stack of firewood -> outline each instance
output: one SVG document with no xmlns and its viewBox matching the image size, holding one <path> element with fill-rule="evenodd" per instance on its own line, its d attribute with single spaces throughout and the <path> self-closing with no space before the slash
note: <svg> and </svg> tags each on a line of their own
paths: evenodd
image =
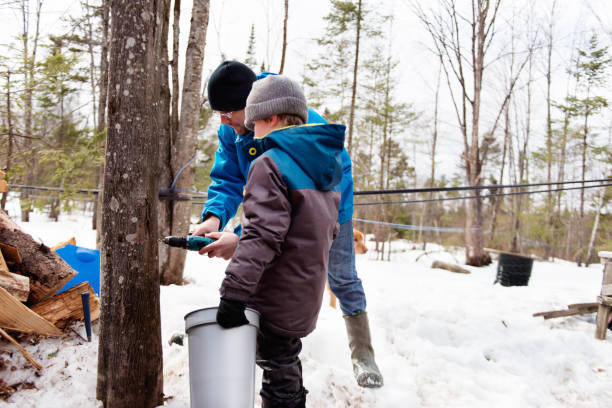
<svg viewBox="0 0 612 408">
<path fill-rule="evenodd" d="M 35 240 L 21 229 L 4 211 L 0 210 L 0 338 L 4 337 L 25 352 L 19 345 L 4 329 L 29 334 L 36 334 L 44 336 L 59 336 L 71 321 L 84 319 L 81 297 L 82 292 L 90 292 L 90 312 L 92 321 L 99 318 L 100 308 L 99 299 L 87 281 L 60 293 L 56 293 L 77 274 L 55 251 L 58 246 L 51 248 Z M 25 355 L 36 368 L 40 369 L 25 353 Z"/>
</svg>

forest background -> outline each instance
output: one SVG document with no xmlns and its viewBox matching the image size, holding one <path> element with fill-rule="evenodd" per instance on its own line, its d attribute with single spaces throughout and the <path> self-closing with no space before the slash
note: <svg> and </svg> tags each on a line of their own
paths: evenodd
<svg viewBox="0 0 612 408">
<path fill-rule="evenodd" d="M 194 223 L 201 210 L 217 143 L 218 116 L 212 115 L 203 91 L 209 74 L 224 59 L 242 60 L 256 71 L 281 72 L 302 82 L 310 104 L 331 122 L 347 124 L 347 146 L 353 161 L 355 191 L 490 185 L 481 190 L 355 196 L 355 219 L 358 228 L 375 234 L 381 258 L 389 257 L 391 241 L 399 236 L 423 243 L 466 246 L 466 262 L 477 265 L 488 262 L 484 247 L 587 262 L 612 245 L 611 188 L 600 188 L 612 174 L 611 55 L 608 48 L 612 40 L 612 11 L 605 0 L 479 1 L 475 10 L 470 1 L 365 1 L 216 0 L 194 2 L 207 7 L 200 86 L 190 90 L 185 69 L 194 69 L 189 50 L 191 2 L 159 2 L 170 18 L 165 34 L 168 39 L 161 64 L 170 70 L 162 91 L 172 96 L 168 112 L 169 140 L 160 142 L 160 190 L 160 232 L 187 231 L 188 222 L 171 220 L 185 202 Z M 94 191 L 102 188 L 106 125 L 105 107 L 110 29 L 107 2 L 95 0 L 54 1 L 2 0 L 0 6 L 3 24 L 0 59 L 0 165 L 13 192 L 19 192 L 23 218 L 34 207 L 43 209 L 55 220 L 61 212 L 96 204 Z M 188 94 L 198 94 L 194 152 L 177 141 L 190 131 L 182 115 Z M 495 185 L 551 183 L 540 188 L 548 193 L 522 194 L 535 188 L 500 188 Z M 580 180 L 601 180 L 594 183 L 560 184 Z"/>
<path fill-rule="evenodd" d="M 35 207 L 57 220 L 60 213 L 80 208 L 91 214 L 101 252 L 101 302 L 96 397 L 109 407 L 163 405 L 163 353 L 161 337 L 160 285 L 182 285 L 186 251 L 160 244 L 159 237 L 186 234 L 199 217 L 217 142 L 218 117 L 210 110 L 204 90 L 211 71 L 224 59 L 239 59 L 258 71 L 274 71 L 301 81 L 310 104 L 331 122 L 347 124 L 346 147 L 353 160 L 356 226 L 375 237 L 378 259 L 390 259 L 394 237 L 404 236 L 426 249 L 429 242 L 465 247 L 465 264 L 481 266 L 491 262 L 490 248 L 550 258 L 555 256 L 587 264 L 612 243 L 610 209 L 612 164 L 612 131 L 610 66 L 611 10 L 606 0 L 576 1 L 567 0 L 305 1 L 134 0 L 0 0 L 3 28 L 0 62 L 0 162 L 12 194 L 18 194 L 21 220 L 26 222 Z M 8 198 L 4 193 L 0 203 L 4 207 Z"/>
</svg>

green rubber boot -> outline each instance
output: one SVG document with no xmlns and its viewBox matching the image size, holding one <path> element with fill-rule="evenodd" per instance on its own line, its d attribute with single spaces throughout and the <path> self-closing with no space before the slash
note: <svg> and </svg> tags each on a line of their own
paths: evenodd
<svg viewBox="0 0 612 408">
<path fill-rule="evenodd" d="M 349 342 L 349 346 L 351 350 L 351 358 L 354 372 L 358 385 L 362 387 L 373 388 L 377 388 L 383 386 L 383 378 L 376 364 L 371 339 L 367 314 L 365 311 L 353 316 L 344 315 Z"/>
</svg>

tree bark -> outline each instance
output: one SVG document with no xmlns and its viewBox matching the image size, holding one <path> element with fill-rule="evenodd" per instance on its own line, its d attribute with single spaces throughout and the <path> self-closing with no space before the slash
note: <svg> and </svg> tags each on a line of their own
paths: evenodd
<svg viewBox="0 0 612 408">
<path fill-rule="evenodd" d="M 431 144 L 430 176 L 429 187 L 433 188 L 435 184 L 436 148 L 437 150 L 438 129 L 439 113 L 438 115 L 439 105 L 439 96 L 441 77 L 442 66 L 443 62 L 440 54 L 440 62 L 435 94 L 434 105 L 434 113 L 433 132 Z M 424 222 L 428 225 L 433 221 L 432 212 L 432 208 L 435 204 L 432 202 L 426 202 L 424 208 Z M 425 252 L 427 243 L 431 234 L 426 232 L 422 235 L 424 236 L 422 248 Z M 427 199 L 429 200 L 433 200 L 433 192 L 429 192 Z"/>
<path fill-rule="evenodd" d="M 96 129 L 97 133 L 105 132 L 106 128 L 106 108 L 108 96 L 108 66 L 109 26 L 110 0 L 102 0 L 102 43 L 100 57 L 100 75 L 98 83 L 99 85 L 98 113 Z M 104 162 L 100 166 L 98 176 L 98 194 L 96 197 L 94 208 L 94 216 L 92 222 L 96 231 L 96 243 L 98 248 L 100 247 L 101 235 L 101 214 L 102 204 L 104 172 Z"/>
<path fill-rule="evenodd" d="M 281 57 L 281 62 L 279 72 L 279 74 L 282 74 L 284 69 L 286 53 L 287 43 L 287 36 L 288 16 L 289 4 L 289 0 L 284 0 L 284 8 L 285 14 L 284 12 L 283 29 L 283 39 Z"/>
<path fill-rule="evenodd" d="M 197 134 L 199 128 L 200 100 L 200 94 L 202 83 L 202 69 L 204 57 L 205 40 L 209 15 L 209 0 L 194 0 L 189 38 L 186 52 L 185 67 L 181 104 L 181 112 L 178 133 L 171 147 L 171 165 L 175 190 L 192 190 L 195 177 L 195 168 L 192 164 L 184 168 L 196 154 Z M 161 283 L 166 284 L 182 284 L 186 253 L 183 249 L 170 248 L 167 267 L 161 273 Z M 189 219 L 191 211 L 191 201 L 172 201 L 172 224 L 170 230 L 171 235 L 185 235 L 189 229 Z M 180 177 L 176 178 L 181 170 Z"/>
<path fill-rule="evenodd" d="M 472 120 L 471 141 L 470 148 L 467 153 L 466 174 L 470 186 L 477 186 L 481 184 L 482 165 L 479 136 L 480 109 L 485 50 L 487 18 L 489 6 L 489 1 L 478 1 L 478 10 L 474 13 L 472 45 L 473 81 Z M 482 212 L 482 200 L 478 198 L 469 200 L 466 221 L 466 265 L 481 266 L 491 263 L 490 257 L 484 249 L 483 219 Z M 480 190 L 476 190 L 475 195 L 480 197 Z"/>
<path fill-rule="evenodd" d="M 587 251 L 585 259 L 585 267 L 588 267 L 590 263 L 590 258 L 593 250 L 595 238 L 597 233 L 598 228 L 600 219 L 600 213 L 605 201 L 605 190 L 602 190 L 601 195 L 596 211 L 594 223 L 592 229 Z"/>
<path fill-rule="evenodd" d="M 158 77 L 156 81 L 160 84 L 158 102 L 155 115 L 157 119 L 156 129 L 159 133 L 159 154 L 160 175 L 159 180 L 161 192 L 166 192 L 172 183 L 171 156 L 171 147 L 174 133 L 173 129 L 178 126 L 178 121 L 174 116 L 174 109 L 171 113 L 171 94 L 169 84 L 168 38 L 170 11 L 170 0 L 162 0 L 158 2 L 161 27 L 160 33 L 161 37 L 157 43 L 156 51 L 157 55 L 156 60 L 158 65 L 156 73 Z M 158 208 L 158 235 L 162 237 L 170 235 L 170 231 L 172 220 L 172 201 L 160 200 Z M 158 247 L 159 251 L 159 271 L 164 271 L 168 266 L 169 258 L 167 245 L 160 243 Z M 178 108 L 178 91 L 172 94 L 172 109 Z M 173 59 L 172 63 L 173 73 L 173 86 L 175 72 L 178 59 Z M 178 47 L 178 38 L 177 28 L 175 25 L 175 36 L 173 46 Z M 177 4 L 180 8 L 180 0 L 175 4 L 175 24 L 177 24 Z M 177 50 L 173 49 L 175 55 Z"/>
<path fill-rule="evenodd" d="M 96 89 L 95 66 L 95 59 L 94 44 L 93 29 L 92 16 L 90 12 L 90 6 L 88 0 L 85 0 L 85 16 L 84 20 L 86 27 L 85 31 L 87 35 L 87 52 L 89 55 L 89 77 L 91 93 L 92 103 L 93 121 L 97 121 L 97 110 L 100 106 L 96 104 Z"/>
<path fill-rule="evenodd" d="M 353 71 L 353 79 L 351 101 L 349 117 L 348 131 L 347 150 L 350 156 L 352 150 L 352 142 L 354 122 L 357 86 L 357 78 L 359 62 L 360 35 L 361 33 L 362 9 L 362 0 L 358 0 L 358 5 L 356 27 L 355 56 Z"/>
<path fill-rule="evenodd" d="M 588 145 L 587 141 L 589 132 L 589 126 L 588 121 L 590 108 L 586 102 L 584 108 L 585 109 L 581 150 L 581 180 L 582 180 L 580 192 L 580 200 L 579 225 L 580 225 L 578 237 L 579 242 L 579 246 L 582 250 L 584 247 L 584 230 L 583 226 L 585 221 L 584 211 L 585 197 L 585 185 L 584 181 L 586 178 L 586 164 Z M 587 91 L 587 100 L 590 98 L 589 91 Z"/>
<path fill-rule="evenodd" d="M 555 19 L 555 10 L 557 1 L 554 0 L 551 9 L 551 14 L 546 34 L 547 40 L 546 49 L 547 53 L 546 64 L 546 103 L 547 107 L 546 126 L 546 154 L 547 176 L 547 182 L 551 183 L 552 179 L 553 149 L 552 108 L 553 103 L 551 91 L 552 79 L 552 63 L 553 41 L 554 34 L 553 31 Z M 554 193 L 550 192 L 547 196 L 547 222 L 548 228 L 552 231 L 553 227 L 554 205 Z"/>
<path fill-rule="evenodd" d="M 40 16 L 43 0 L 37 0 L 36 24 L 36 28 L 33 40 L 32 55 L 29 54 L 29 3 L 30 2 L 22 2 L 23 34 L 22 33 L 23 49 L 23 61 L 25 93 L 24 94 L 24 125 L 25 133 L 24 150 L 29 156 L 26 158 L 27 168 L 25 176 L 25 185 L 31 185 L 34 179 L 35 170 L 37 161 L 35 153 L 32 150 L 32 132 L 33 118 L 32 114 L 33 106 L 34 78 L 36 63 L 36 58 L 40 24 Z M 29 200 L 29 193 L 27 189 L 22 191 L 21 196 L 21 219 L 24 223 L 29 221 L 29 214 L 31 210 L 31 204 Z M 28 7 L 26 11 L 26 3 Z"/>
<path fill-rule="evenodd" d="M 181 0 L 175 0 L 174 4 L 173 27 L 173 41 L 171 66 L 172 78 L 172 94 L 171 117 L 171 141 L 175 138 L 178 133 L 179 117 L 179 48 L 180 26 Z"/>
<path fill-rule="evenodd" d="M 7 106 L 7 115 L 8 139 L 7 154 L 5 170 L 7 173 L 10 172 L 12 163 L 11 163 L 13 152 L 14 137 L 13 134 L 12 113 L 11 108 L 12 108 L 11 101 L 11 72 L 10 69 L 7 73 L 7 90 L 6 94 Z M 3 192 L 2 197 L 0 204 L 0 209 L 5 210 L 8 193 L 9 192 Z"/>
<path fill-rule="evenodd" d="M 98 362 L 97 398 L 103 402 L 105 407 L 136 407 L 151 408 L 163 404 L 163 390 L 157 232 L 158 166 L 159 145 L 154 117 L 159 91 L 156 72 L 156 40 L 159 36 L 160 25 L 156 0 L 114 0 L 111 9 L 111 40 L 109 70 L 108 125 L 103 201 L 101 267 L 102 274 L 101 299 L 102 304 Z"/>
<path fill-rule="evenodd" d="M 525 136 L 522 145 L 522 149 L 519 145 L 519 154 L 517 166 L 519 172 L 518 183 L 528 183 L 528 158 L 529 154 L 528 149 L 531 131 L 532 87 L 532 59 L 530 55 L 529 62 L 527 89 L 527 109 L 525 121 Z M 510 249 L 511 252 L 522 253 L 522 244 L 520 239 L 521 227 L 521 215 L 523 212 L 523 195 L 515 195 L 514 200 L 515 206 L 513 223 L 512 228 L 512 239 Z M 517 188 L 517 192 L 525 189 Z"/>
</svg>

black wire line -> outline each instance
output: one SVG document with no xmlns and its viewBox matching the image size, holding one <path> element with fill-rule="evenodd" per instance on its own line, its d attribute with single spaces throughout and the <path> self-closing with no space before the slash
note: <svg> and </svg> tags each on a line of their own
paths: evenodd
<svg viewBox="0 0 612 408">
<path fill-rule="evenodd" d="M 606 187 L 612 186 L 612 182 L 611 184 L 605 184 L 586 186 L 543 190 L 515 192 L 507 193 L 498 193 L 485 195 L 475 196 L 448 197 L 444 198 L 416 200 L 396 201 L 376 202 L 354 203 L 353 206 L 377 205 L 400 204 L 406 204 L 421 203 L 441 201 L 459 200 L 466 199 L 482 199 L 492 197 L 519 195 L 531 194 L 549 192 L 553 192 L 591 188 Z"/>
<path fill-rule="evenodd" d="M 435 192 L 457 191 L 472 190 L 496 189 L 525 187 L 532 187 L 550 185 L 575 184 L 579 183 L 608 182 L 612 181 L 611 177 L 603 179 L 568 181 L 556 182 L 547 182 L 523 184 L 501 185 L 485 185 L 471 186 L 449 187 L 438 187 L 428 188 L 406 189 L 384 190 L 373 190 L 357 191 L 353 192 L 353 195 L 371 195 L 394 194 L 416 193 Z"/>
<path fill-rule="evenodd" d="M 460 191 L 469 190 L 478 190 L 500 188 L 512 188 L 534 186 L 584 183 L 603 182 L 611 182 L 611 177 L 606 179 L 557 182 L 507 185 L 473 186 L 438 188 L 408 189 L 400 190 L 375 190 L 358 192 L 354 192 L 353 195 L 376 194 L 416 193 L 429 192 Z M 495 197 L 531 194 L 547 192 L 555 192 L 590 188 L 605 187 L 612 186 L 612 184 L 599 184 L 593 185 L 576 187 L 505 193 L 495 193 L 484 195 L 479 195 L 430 199 L 376 202 L 354 203 L 353 206 L 400 204 L 406 204 L 456 200 L 467 199 L 479 199 Z M 65 189 L 60 187 L 44 187 L 10 184 L 10 188 L 50 191 L 60 191 L 64 193 Z M 188 196 L 175 197 L 168 192 L 160 191 L 160 199 L 171 200 L 181 200 L 181 201 L 193 199 L 206 198 L 206 196 L 198 196 L 186 197 Z M 76 189 L 73 193 L 86 194 L 99 194 L 99 189 Z M 206 204 L 201 202 L 193 202 L 193 204 Z"/>
</svg>

